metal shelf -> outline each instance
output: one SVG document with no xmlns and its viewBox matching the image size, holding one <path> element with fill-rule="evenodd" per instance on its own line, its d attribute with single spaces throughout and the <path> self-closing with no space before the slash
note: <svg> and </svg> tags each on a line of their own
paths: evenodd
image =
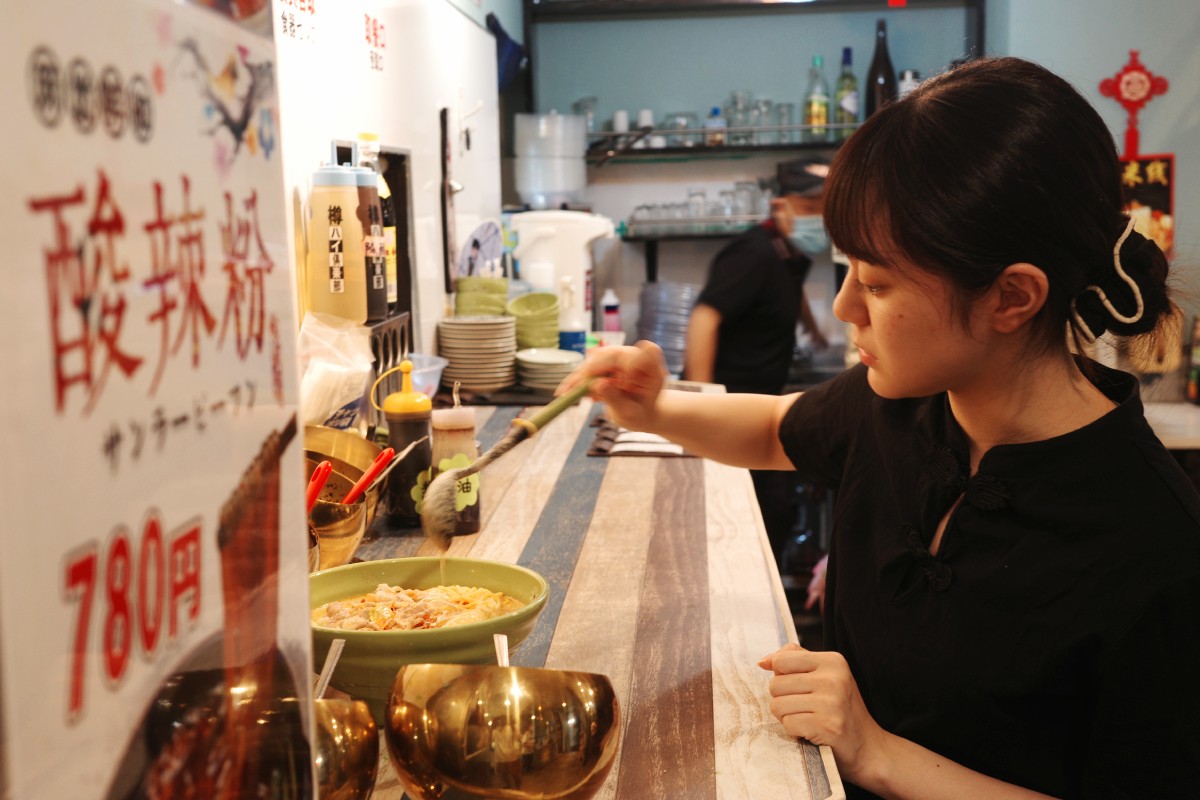
<svg viewBox="0 0 1200 800">
<path fill-rule="evenodd" d="M 654 129 L 648 126 L 628 132 L 609 132 L 589 135 L 587 158 L 589 164 L 599 167 L 611 162 L 646 161 L 679 162 L 708 159 L 732 159 L 749 158 L 762 153 L 777 152 L 806 152 L 836 150 L 844 140 L 835 138 L 840 131 L 853 132 L 859 125 L 830 123 L 822 126 L 799 125 L 777 126 L 730 127 L 723 129 L 724 136 L 745 134 L 755 140 L 750 143 L 729 143 L 718 145 L 708 145 L 703 142 L 708 132 L 705 128 L 673 129 Z M 675 144 L 664 147 L 637 147 L 639 143 L 658 136 L 671 140 L 691 140 L 692 144 Z M 772 141 L 758 142 L 760 138 L 778 138 L 781 133 L 802 141 Z M 824 131 L 824 138 L 803 140 L 813 136 L 813 130 Z"/>
</svg>

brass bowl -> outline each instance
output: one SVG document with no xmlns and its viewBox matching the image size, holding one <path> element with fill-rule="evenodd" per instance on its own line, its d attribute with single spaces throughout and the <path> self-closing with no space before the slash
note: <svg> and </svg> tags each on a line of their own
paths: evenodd
<svg viewBox="0 0 1200 800">
<path fill-rule="evenodd" d="M 353 433 L 323 426 L 305 426 L 304 450 L 306 458 L 316 461 L 329 460 L 335 472 L 350 479 L 352 485 L 369 469 L 382 450 L 379 445 Z M 367 527 L 373 522 L 384 481 L 380 481 L 366 491 L 367 511 Z"/>
<path fill-rule="evenodd" d="M 400 667 L 391 689 L 384 732 L 392 762 L 407 793 L 417 800 L 480 800 L 484 798 L 532 798 L 581 800 L 593 796 L 603 784 L 617 753 L 620 725 L 618 700 L 606 675 L 558 670 L 482 665 L 416 664 Z"/>
<path fill-rule="evenodd" d="M 318 791 L 317 796 L 324 800 L 365 800 L 371 796 L 376 783 L 380 748 L 378 730 L 367 704 L 359 700 L 324 698 L 314 700 L 315 738 L 315 761 Z"/>
<path fill-rule="evenodd" d="M 318 551 L 319 569 L 323 570 L 349 563 L 362 540 L 367 527 L 366 498 L 362 497 L 349 505 L 340 502 L 355 483 L 335 470 L 330 475 L 309 516 L 309 525 L 317 535 L 319 546 Z M 306 483 L 319 463 L 306 458 Z"/>
</svg>

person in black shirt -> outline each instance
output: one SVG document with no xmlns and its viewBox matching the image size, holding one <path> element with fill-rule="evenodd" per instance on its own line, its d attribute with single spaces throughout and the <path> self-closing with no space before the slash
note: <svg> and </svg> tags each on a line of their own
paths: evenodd
<svg viewBox="0 0 1200 800">
<path fill-rule="evenodd" d="M 824 610 L 827 652 L 788 645 L 759 662 L 770 673 L 771 710 L 790 734 L 831 746 L 850 797 L 990 798 L 994 797 L 1191 798 L 1200 782 L 1200 496 L 1148 425 L 1134 378 L 1080 355 L 1102 334 L 1143 342 L 1180 323 L 1166 286 L 1169 262 L 1123 212 L 1119 164 L 1112 138 L 1099 115 L 1071 85 L 1038 65 L 1017 58 L 993 58 L 958 66 L 876 112 L 838 150 L 826 182 L 825 221 L 831 239 L 851 260 L 833 310 L 848 325 L 862 363 L 803 396 L 719 395 L 665 391 L 661 352 L 652 344 L 599 349 L 563 386 L 593 375 L 591 391 L 621 426 L 665 435 L 697 454 L 751 468 L 795 469 L 807 479 L 834 487 L 836 497 Z"/>
<path fill-rule="evenodd" d="M 813 161 L 781 163 L 777 169 L 778 196 L 772 200 L 770 218 L 744 232 L 720 250 L 709 267 L 706 283 L 689 318 L 684 377 L 691 380 L 724 384 L 728 391 L 780 394 L 785 387 L 796 344 L 796 327 L 798 320 L 819 346 L 826 345 L 802 290 L 812 261 L 793 237 L 798 217 L 815 218 L 821 214 L 821 192 L 828 163 Z"/>
<path fill-rule="evenodd" d="M 816 219 L 820 230 L 821 194 L 828 163 L 817 158 L 781 163 L 775 172 L 779 197 L 772 199 L 770 217 L 746 231 L 720 250 L 710 265 L 706 282 L 690 315 L 683 377 L 689 380 L 723 384 L 728 392 L 777 394 L 783 393 L 795 351 L 798 320 L 819 348 L 828 345 L 816 323 L 802 288 L 812 262 L 800 243 L 811 244 L 796 236 L 810 229 L 799 230 L 797 218 Z M 773 470 L 754 470 L 751 477 L 770 543 L 777 554 L 782 553 L 796 521 L 793 478 L 789 473 Z"/>
</svg>

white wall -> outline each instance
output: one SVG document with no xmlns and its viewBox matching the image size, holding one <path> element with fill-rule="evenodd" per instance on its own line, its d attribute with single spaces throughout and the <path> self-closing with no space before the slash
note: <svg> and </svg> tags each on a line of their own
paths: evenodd
<svg viewBox="0 0 1200 800">
<path fill-rule="evenodd" d="M 456 228 L 460 243 L 481 220 L 500 217 L 499 122 L 495 43 L 490 33 L 445 0 L 342 0 L 338 3 L 316 3 L 316 41 L 304 42 L 277 35 L 285 181 L 290 197 L 305 198 L 311 172 L 329 157 L 329 139 L 355 140 L 361 131 L 377 132 L 384 147 L 405 150 L 411 155 L 415 351 L 433 352 L 435 327 L 445 307 L 441 242 L 439 108 L 451 108 L 452 176 L 465 187 L 455 196 Z M 382 70 L 373 69 L 363 30 L 364 13 L 376 16 L 386 28 Z M 470 150 L 466 149 L 465 128 L 470 128 Z"/>
</svg>

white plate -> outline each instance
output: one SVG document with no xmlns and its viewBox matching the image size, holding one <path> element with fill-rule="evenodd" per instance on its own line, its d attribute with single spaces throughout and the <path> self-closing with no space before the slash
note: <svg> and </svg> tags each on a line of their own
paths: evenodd
<svg viewBox="0 0 1200 800">
<path fill-rule="evenodd" d="M 514 342 L 491 342 L 487 343 L 443 343 L 439 349 L 444 354 L 448 352 L 459 355 L 494 355 L 498 353 L 508 353 L 515 356 L 517 349 Z"/>
<path fill-rule="evenodd" d="M 517 372 L 522 375 L 532 378 L 545 380 L 560 379 L 570 374 L 572 370 L 550 369 L 543 370 L 530 368 L 523 365 L 517 365 Z"/>
<path fill-rule="evenodd" d="M 583 360 L 583 355 L 575 351 L 545 348 L 528 348 L 516 352 L 516 359 L 527 364 L 538 365 L 549 365 L 574 366 Z"/>
<path fill-rule="evenodd" d="M 460 366 L 452 364 L 441 372 L 449 378 L 461 378 L 465 375 L 514 375 L 518 373 L 510 363 L 501 363 L 493 366 L 479 365 L 464 365 Z"/>
<path fill-rule="evenodd" d="M 482 392 L 499 390 L 514 385 L 515 381 L 509 380 L 507 381 L 492 382 L 470 381 L 461 381 L 462 388 Z"/>
<path fill-rule="evenodd" d="M 515 342 L 515 332 L 501 332 L 485 335 L 461 335 L 441 330 L 438 334 L 438 341 L 442 343 L 450 343 L 466 345 L 506 342 Z"/>
<path fill-rule="evenodd" d="M 443 343 L 439 348 L 443 356 L 447 354 L 462 355 L 493 355 L 499 353 L 510 353 L 515 356 L 517 349 L 514 342 L 491 342 L 487 343 Z"/>
<path fill-rule="evenodd" d="M 439 328 L 444 328 L 454 330 L 468 330 L 509 329 L 515 327 L 515 318 L 507 316 L 490 315 L 486 316 L 459 316 L 443 318 L 438 324 Z"/>
</svg>

